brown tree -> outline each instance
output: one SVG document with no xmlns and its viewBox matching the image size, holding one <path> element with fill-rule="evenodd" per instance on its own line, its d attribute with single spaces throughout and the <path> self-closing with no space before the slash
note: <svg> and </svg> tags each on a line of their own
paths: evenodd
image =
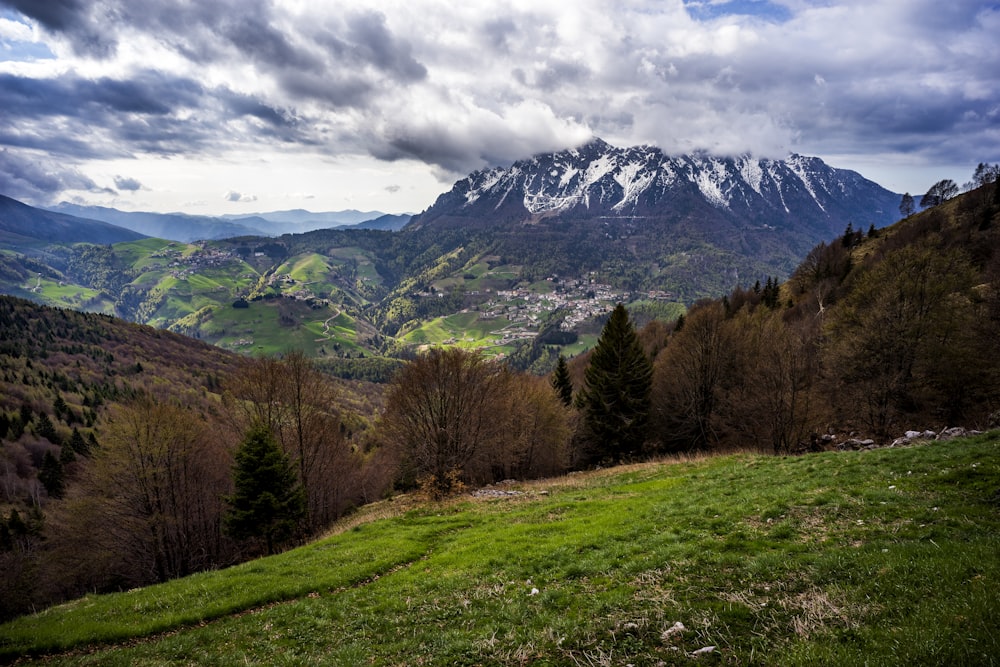
<svg viewBox="0 0 1000 667">
<path fill-rule="evenodd" d="M 389 387 L 381 426 L 385 437 L 401 446 L 405 463 L 419 483 L 436 495 L 448 495 L 466 483 L 480 481 L 472 477 L 474 471 L 483 467 L 472 465 L 477 457 L 483 456 L 502 432 L 504 417 L 498 410 L 506 377 L 502 367 L 476 353 L 451 348 L 433 350 L 418 357 L 398 372 Z"/>
<path fill-rule="evenodd" d="M 61 553 L 55 557 L 68 561 L 79 560 L 74 568 L 98 584 L 113 584 L 107 578 L 112 571 L 122 585 L 138 585 L 172 578 L 220 564 L 230 557 L 219 530 L 223 510 L 222 495 L 228 490 L 230 458 L 226 444 L 214 427 L 191 411 L 173 403 L 141 397 L 113 410 L 101 438 L 101 447 L 95 449 L 75 494 L 60 507 L 60 517 L 54 519 Z"/>
<path fill-rule="evenodd" d="M 866 427 L 876 435 L 888 437 L 902 415 L 921 411 L 929 402 L 944 399 L 939 390 L 933 399 L 928 392 L 934 390 L 935 376 L 948 367 L 948 375 L 971 373 L 975 361 L 948 343 L 969 328 L 970 292 L 976 276 L 963 254 L 956 250 L 942 250 L 933 235 L 923 242 L 892 252 L 873 268 L 859 276 L 854 290 L 836 311 L 829 325 L 829 340 L 824 353 L 828 378 L 834 383 L 829 392 L 838 400 L 843 420 L 859 416 Z M 965 381 L 952 379 L 939 387 L 960 385 Z M 956 351 L 951 360 L 947 359 L 948 349 Z"/>
<path fill-rule="evenodd" d="M 719 417 L 725 378 L 733 371 L 736 358 L 730 332 L 725 326 L 725 308 L 720 301 L 699 305 L 691 310 L 682 329 L 671 337 L 666 347 L 658 356 L 654 364 L 652 417 L 655 435 L 668 451 L 687 451 L 716 447 L 720 442 Z"/>
<path fill-rule="evenodd" d="M 486 467 L 477 477 L 485 481 L 534 478 L 558 474 L 564 471 L 568 465 L 571 431 L 569 423 L 570 408 L 565 405 L 552 385 L 544 379 L 529 375 L 506 372 L 500 385 L 493 416 L 503 425 L 497 432 L 497 437 L 486 444 L 484 455 L 478 458 Z"/>
<path fill-rule="evenodd" d="M 354 499 L 360 459 L 345 436 L 339 406 L 339 392 L 332 379 L 316 369 L 312 362 L 300 352 L 292 352 L 282 358 L 264 357 L 249 360 L 227 385 L 227 399 L 234 430 L 244 432 L 252 424 L 261 424 L 273 432 L 283 450 L 292 460 L 307 498 L 307 523 L 311 530 L 316 530 L 336 518 Z"/>
<path fill-rule="evenodd" d="M 814 376 L 818 369 L 816 342 L 818 334 L 818 320 L 814 318 L 786 323 L 779 314 L 769 309 L 759 308 L 751 312 L 746 308 L 724 323 L 735 354 L 733 371 L 721 382 L 720 429 L 733 445 L 758 448 L 786 454 L 804 441 L 815 426 L 814 391 Z"/>
</svg>

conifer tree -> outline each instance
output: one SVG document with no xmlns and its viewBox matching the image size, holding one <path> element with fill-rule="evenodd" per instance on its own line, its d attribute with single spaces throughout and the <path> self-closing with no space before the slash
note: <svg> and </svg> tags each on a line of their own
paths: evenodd
<svg viewBox="0 0 1000 667">
<path fill-rule="evenodd" d="M 52 498 L 61 498 L 64 491 L 64 482 L 63 467 L 58 458 L 55 457 L 51 451 L 47 451 L 44 456 L 41 468 L 38 473 L 38 478 L 45 488 L 48 494 Z"/>
<path fill-rule="evenodd" d="M 565 357 L 560 354 L 558 358 L 557 365 L 552 376 L 551 383 L 562 403 L 568 407 L 572 404 L 573 396 L 573 389 L 568 367 Z"/>
<path fill-rule="evenodd" d="M 68 443 L 68 448 L 75 454 L 88 455 L 90 447 L 76 427 L 74 427 L 72 431 L 71 437 Z"/>
<path fill-rule="evenodd" d="M 229 534 L 238 539 L 262 537 L 265 541 L 268 554 L 272 553 L 275 545 L 291 536 L 305 516 L 305 495 L 296 477 L 294 468 L 289 458 L 280 448 L 270 430 L 260 423 L 250 428 L 236 452 L 233 472 L 234 494 L 226 499 L 230 506 L 224 518 L 224 525 Z"/>
<path fill-rule="evenodd" d="M 54 444 L 61 444 L 61 439 L 47 413 L 40 413 L 36 422 L 35 431 L 38 436 L 45 438 Z"/>
<path fill-rule="evenodd" d="M 579 402 L 584 412 L 584 423 L 598 458 L 609 457 L 616 462 L 640 452 L 646 436 L 646 429 L 650 411 L 650 395 L 652 375 L 652 365 L 642 348 L 626 309 L 622 304 L 617 304 L 602 332 L 585 373 L 585 385 L 579 396 Z"/>
</svg>

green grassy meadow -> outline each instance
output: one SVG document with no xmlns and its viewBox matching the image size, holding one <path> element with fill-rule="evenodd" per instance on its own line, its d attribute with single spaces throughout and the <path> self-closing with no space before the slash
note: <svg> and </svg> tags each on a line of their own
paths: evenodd
<svg viewBox="0 0 1000 667">
<path fill-rule="evenodd" d="M 967 439 L 894 449 L 781 457 L 744 454 L 639 464 L 506 487 L 518 494 L 498 497 L 461 497 L 439 505 L 401 497 L 364 508 L 324 539 L 274 557 L 126 593 L 88 597 L 0 626 L 0 658 L 70 665 L 362 665 L 462 664 L 647 665 L 994 665 L 1000 657 L 1000 432 Z"/>
</svg>

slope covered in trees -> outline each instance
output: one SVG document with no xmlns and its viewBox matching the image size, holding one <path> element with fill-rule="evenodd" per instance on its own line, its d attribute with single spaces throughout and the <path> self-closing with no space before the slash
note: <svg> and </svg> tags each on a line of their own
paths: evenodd
<svg viewBox="0 0 1000 667">
<path fill-rule="evenodd" d="M 840 433 L 855 431 L 885 443 L 908 429 L 997 426 L 1000 390 L 1000 265 L 1000 185 L 992 182 L 884 229 L 864 234 L 848 229 L 842 238 L 816 246 L 780 290 L 738 289 L 723 299 L 696 303 L 666 337 L 655 361 L 652 440 L 663 451 L 751 446 L 783 452 L 821 445 L 831 430 Z"/>
<path fill-rule="evenodd" d="M 304 493 L 304 515 L 291 532 L 295 540 L 320 529 L 352 506 L 379 497 L 390 480 L 377 452 L 364 446 L 377 397 L 364 382 L 347 385 L 319 372 L 302 355 L 249 359 L 186 337 L 100 315 L 49 308 L 11 297 L 0 297 L 0 572 L 0 617 L 92 590 L 128 588 L 242 560 L 269 549 L 277 534 L 224 533 L 220 528 L 233 490 L 234 451 L 253 423 L 264 423 L 294 466 L 293 472 Z"/>
<path fill-rule="evenodd" d="M 0 349 L 4 388 L 0 410 L 0 519 L 3 615 L 91 590 L 127 588 L 271 551 L 277 537 L 295 540 L 314 534 L 356 504 L 380 498 L 388 488 L 425 490 L 436 496 L 507 479 L 546 476 L 593 463 L 616 462 L 655 454 L 740 448 L 784 453 L 829 447 L 830 437 L 853 431 L 886 443 L 907 429 L 996 426 L 1000 390 L 1000 186 L 991 182 L 882 230 L 854 231 L 814 248 L 788 281 L 737 289 L 722 299 L 700 301 L 675 322 L 652 321 L 636 332 L 624 306 L 607 319 L 597 349 L 560 367 L 557 380 L 528 376 L 477 352 L 434 348 L 395 371 L 383 405 L 366 384 L 336 384 L 299 353 L 248 360 L 170 333 L 92 315 L 42 308 L 16 299 L 0 298 Z M 221 530 L 234 493 L 234 452 L 255 426 L 263 427 L 292 465 L 305 507 L 293 530 L 269 534 Z"/>
</svg>

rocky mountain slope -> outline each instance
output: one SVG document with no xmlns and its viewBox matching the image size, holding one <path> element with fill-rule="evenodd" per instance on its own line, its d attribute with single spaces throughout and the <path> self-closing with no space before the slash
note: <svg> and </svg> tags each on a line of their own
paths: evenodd
<svg viewBox="0 0 1000 667">
<path fill-rule="evenodd" d="M 619 266 L 630 265 L 628 288 L 667 289 L 687 299 L 725 290 L 751 275 L 786 274 L 817 242 L 840 234 L 850 223 L 855 229 L 884 226 L 898 219 L 899 196 L 854 172 L 831 167 L 818 158 L 792 156 L 782 161 L 745 156 L 726 158 L 704 155 L 670 156 L 653 146 L 616 148 L 597 138 L 578 149 L 536 156 L 507 167 L 478 171 L 461 180 L 408 225 L 414 229 L 460 229 L 503 234 L 499 249 L 543 263 L 556 272 L 601 271 L 623 274 Z"/>
<path fill-rule="evenodd" d="M 411 223 L 414 227 L 449 221 L 477 224 L 496 224 L 505 222 L 536 223 L 550 217 L 581 220 L 598 219 L 621 225 L 637 220 L 652 219 L 666 222 L 699 218 L 706 229 L 729 226 L 736 230 L 779 230 L 819 233 L 824 239 L 841 231 L 846 223 L 881 226 L 897 220 L 899 196 L 851 171 L 833 168 L 818 158 L 794 155 L 784 160 L 759 159 L 748 155 L 724 158 L 701 154 L 670 156 L 653 146 L 617 148 L 597 139 L 577 149 L 542 155 L 514 163 L 511 167 L 478 171 L 459 181 L 430 208 Z"/>
</svg>

